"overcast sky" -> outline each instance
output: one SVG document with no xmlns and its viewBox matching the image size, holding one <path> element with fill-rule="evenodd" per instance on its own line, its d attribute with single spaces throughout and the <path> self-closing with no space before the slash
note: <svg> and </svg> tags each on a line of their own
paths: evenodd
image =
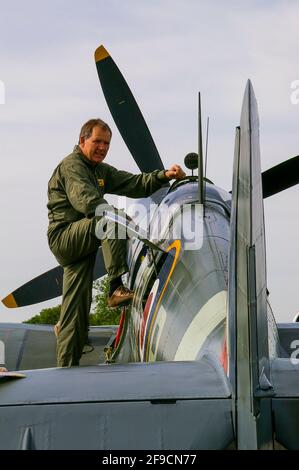
<svg viewBox="0 0 299 470">
<path fill-rule="evenodd" d="M 57 163 L 73 149 L 82 123 L 92 117 L 100 117 L 108 121 L 113 130 L 112 144 L 106 161 L 119 168 L 138 171 L 111 118 L 98 81 L 93 54 L 99 44 L 104 44 L 124 74 L 148 124 L 165 166 L 175 162 L 182 164 L 186 153 L 197 150 L 197 92 L 201 90 L 204 118 L 210 117 L 208 177 L 225 189 L 231 189 L 235 125 L 239 124 L 241 106 L 246 80 L 252 80 L 259 106 L 260 120 L 262 170 L 266 169 L 299 153 L 299 104 L 291 104 L 291 83 L 299 79 L 299 48 L 298 35 L 299 3 L 294 1 L 260 1 L 140 0 L 72 0 L 6 1 L 0 0 L 0 80 L 5 84 L 5 104 L 0 104 L 0 208 L 1 220 L 0 243 L 0 294 L 1 298 L 32 278 L 55 266 L 56 262 L 47 245 L 47 183 Z M 299 309 L 299 252 L 298 243 L 299 221 L 299 188 L 295 187 L 265 201 L 268 270 L 268 285 L 272 307 L 277 321 L 290 321 Z M 60 301 L 56 300 L 20 309 L 9 310 L 0 305 L 0 321 L 21 321 Z"/>
</svg>

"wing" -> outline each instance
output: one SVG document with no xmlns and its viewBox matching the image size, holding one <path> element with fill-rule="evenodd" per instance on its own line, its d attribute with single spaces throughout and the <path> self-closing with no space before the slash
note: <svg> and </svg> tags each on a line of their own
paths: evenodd
<svg viewBox="0 0 299 470">
<path fill-rule="evenodd" d="M 85 367 L 62 368 L 24 372 L 26 376 L 23 380 L 0 383 L 0 449 L 7 449 L 134 449 L 222 449 L 228 447 L 233 439 L 231 416 L 230 386 L 221 366 L 215 363 L 213 358 L 204 357 L 200 362 L 162 362 L 146 364 L 116 364 Z"/>
<path fill-rule="evenodd" d="M 6 323 L 1 323 L 0 334 L 0 347 L 4 345 L 4 357 L 5 367 L 10 371 L 14 371 L 55 367 L 57 362 L 56 357 L 56 338 L 53 331 L 53 325 L 49 325 Z M 117 330 L 117 326 L 104 326 L 100 327 L 90 327 L 89 332 L 89 342 L 94 349 L 89 354 L 83 354 L 81 361 L 81 365 L 96 365 L 99 361 L 104 362 L 104 348 L 110 341 L 112 337 L 114 337 Z M 0 351 L 0 362 L 2 356 Z"/>
</svg>

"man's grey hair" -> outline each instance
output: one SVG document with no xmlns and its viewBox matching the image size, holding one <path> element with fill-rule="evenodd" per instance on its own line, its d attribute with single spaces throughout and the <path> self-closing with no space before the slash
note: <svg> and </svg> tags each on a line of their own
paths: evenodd
<svg viewBox="0 0 299 470">
<path fill-rule="evenodd" d="M 89 138 L 91 135 L 94 127 L 98 126 L 102 129 L 107 131 L 110 133 L 110 137 L 112 137 L 112 133 L 111 129 L 107 123 L 106 123 L 102 120 L 98 118 L 96 119 L 91 119 L 84 124 L 81 129 L 79 137 L 79 145 L 80 143 L 81 138 Z"/>
</svg>

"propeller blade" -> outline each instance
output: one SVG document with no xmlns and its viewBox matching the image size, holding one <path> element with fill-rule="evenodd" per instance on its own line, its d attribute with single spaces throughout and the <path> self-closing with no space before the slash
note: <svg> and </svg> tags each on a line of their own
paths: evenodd
<svg viewBox="0 0 299 470">
<path fill-rule="evenodd" d="M 267 170 L 262 173 L 263 197 L 266 198 L 278 193 L 295 185 L 299 183 L 299 156 L 296 156 L 275 166 Z"/>
<path fill-rule="evenodd" d="M 97 70 L 100 81 L 105 98 L 116 125 L 135 161 L 142 172 L 150 172 L 159 169 L 164 169 L 162 161 L 146 123 L 135 99 L 119 69 L 105 48 L 101 46 L 95 50 L 95 58 Z"/>
<path fill-rule="evenodd" d="M 2 300 L 2 302 L 6 307 L 11 308 L 22 307 L 42 302 L 62 295 L 63 273 L 63 269 L 60 265 L 38 276 L 17 289 Z M 106 271 L 103 260 L 102 251 L 101 246 L 98 251 L 94 267 L 93 278 L 95 280 L 105 275 Z"/>
</svg>

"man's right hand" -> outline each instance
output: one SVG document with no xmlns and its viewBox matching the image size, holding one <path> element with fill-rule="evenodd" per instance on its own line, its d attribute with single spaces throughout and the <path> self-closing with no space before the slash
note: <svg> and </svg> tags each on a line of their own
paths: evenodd
<svg viewBox="0 0 299 470">
<path fill-rule="evenodd" d="M 186 174 L 179 165 L 175 164 L 165 171 L 165 176 L 169 179 L 174 179 L 179 180 L 185 177 L 186 175 Z"/>
</svg>

